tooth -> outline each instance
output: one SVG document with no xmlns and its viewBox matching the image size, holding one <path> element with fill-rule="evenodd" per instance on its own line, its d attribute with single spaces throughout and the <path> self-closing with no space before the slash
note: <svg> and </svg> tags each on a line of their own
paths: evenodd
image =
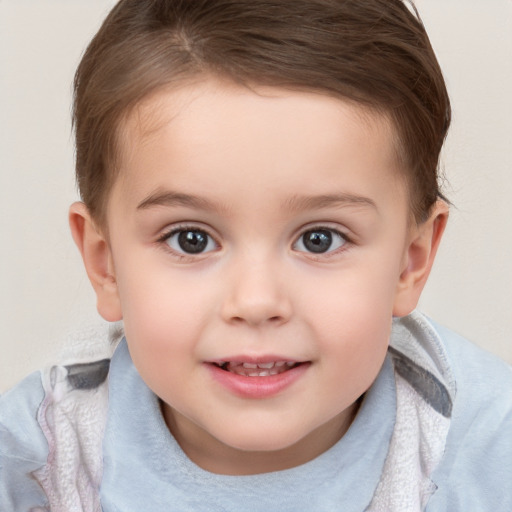
<svg viewBox="0 0 512 512">
<path fill-rule="evenodd" d="M 293 362 L 286 362 L 286 365 L 290 367 L 295 365 L 295 363 Z"/>
<path fill-rule="evenodd" d="M 243 363 L 243 367 L 247 369 L 254 369 L 258 368 L 258 366 L 257 364 L 247 363 Z"/>
<path fill-rule="evenodd" d="M 262 369 L 269 369 L 273 368 L 275 363 L 274 362 L 271 362 L 267 363 L 259 363 L 257 366 Z"/>
<path fill-rule="evenodd" d="M 247 374 L 247 376 L 252 377 L 256 377 L 260 376 L 259 372 L 251 372 Z"/>
<path fill-rule="evenodd" d="M 271 374 L 267 371 L 261 371 L 263 372 L 259 372 L 259 376 L 261 377 L 265 377 L 270 375 Z"/>
<path fill-rule="evenodd" d="M 277 367 L 281 367 L 285 365 L 286 363 L 283 361 L 278 361 L 280 362 L 276 362 L 275 365 Z"/>
</svg>

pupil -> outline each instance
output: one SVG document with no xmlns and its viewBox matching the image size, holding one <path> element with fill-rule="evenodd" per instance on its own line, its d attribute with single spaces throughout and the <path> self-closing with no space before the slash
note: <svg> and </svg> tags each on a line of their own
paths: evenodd
<svg viewBox="0 0 512 512">
<path fill-rule="evenodd" d="M 317 253 L 322 253 L 327 251 L 331 247 L 332 243 L 332 235 L 329 231 L 325 230 L 317 230 L 308 232 L 303 235 L 303 241 L 304 245 L 310 252 Z"/>
<path fill-rule="evenodd" d="M 182 250 L 188 253 L 192 253 L 194 254 L 202 252 L 206 247 L 208 242 L 206 234 L 202 232 L 198 231 L 184 231 L 179 234 L 178 239 L 179 244 Z"/>
</svg>

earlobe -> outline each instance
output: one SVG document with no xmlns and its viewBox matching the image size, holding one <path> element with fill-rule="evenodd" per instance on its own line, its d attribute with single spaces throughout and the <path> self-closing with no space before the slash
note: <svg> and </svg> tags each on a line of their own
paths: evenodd
<svg viewBox="0 0 512 512">
<path fill-rule="evenodd" d="M 113 322 L 122 319 L 122 315 L 117 285 L 111 251 L 106 237 L 95 225 L 86 206 L 79 201 L 70 206 L 69 215 L 69 223 L 73 238 L 81 254 L 87 274 L 96 294 L 98 311 L 105 320 Z"/>
<path fill-rule="evenodd" d="M 393 316 L 398 317 L 405 316 L 415 309 L 432 267 L 448 218 L 448 205 L 443 201 L 439 200 L 434 207 L 428 220 L 414 228 L 406 248 L 403 268 L 398 282 L 393 311 Z"/>
</svg>

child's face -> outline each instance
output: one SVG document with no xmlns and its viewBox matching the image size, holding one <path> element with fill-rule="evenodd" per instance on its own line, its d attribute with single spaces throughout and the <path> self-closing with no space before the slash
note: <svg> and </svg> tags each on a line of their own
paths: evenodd
<svg viewBox="0 0 512 512">
<path fill-rule="evenodd" d="M 411 233 L 407 192 L 397 169 L 391 129 L 385 118 L 366 114 L 360 108 L 323 95 L 266 88 L 251 90 L 224 83 L 209 81 L 153 96 L 142 104 L 125 123 L 122 169 L 111 195 L 107 214 L 109 234 L 109 271 L 115 278 L 115 292 L 98 292 L 99 309 L 108 301 L 110 320 L 123 317 L 128 345 L 135 365 L 148 386 L 162 399 L 165 421 L 187 454 L 201 466 L 214 472 L 233 473 L 268 471 L 298 465 L 325 451 L 343 435 L 356 411 L 356 400 L 369 388 L 378 373 L 386 353 L 393 314 L 402 314 L 404 275 L 411 264 Z"/>
</svg>

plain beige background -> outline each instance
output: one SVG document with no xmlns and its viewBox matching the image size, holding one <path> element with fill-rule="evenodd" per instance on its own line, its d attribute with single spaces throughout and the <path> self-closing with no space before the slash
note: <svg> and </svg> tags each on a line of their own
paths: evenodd
<svg viewBox="0 0 512 512">
<path fill-rule="evenodd" d="M 101 323 L 95 312 L 95 300 L 67 228 L 67 207 L 76 197 L 73 173 L 73 151 L 70 121 L 70 92 L 73 73 L 84 47 L 114 2 L 110 0 L 0 0 L 0 351 L 0 392 L 26 375 L 57 358 L 66 342 L 87 326 Z M 454 204 L 448 229 L 432 276 L 421 302 L 421 310 L 512 363 L 512 143 L 512 0 L 416 0 L 445 73 L 453 104 L 454 120 L 443 158 L 448 181 L 445 191 Z"/>
</svg>

